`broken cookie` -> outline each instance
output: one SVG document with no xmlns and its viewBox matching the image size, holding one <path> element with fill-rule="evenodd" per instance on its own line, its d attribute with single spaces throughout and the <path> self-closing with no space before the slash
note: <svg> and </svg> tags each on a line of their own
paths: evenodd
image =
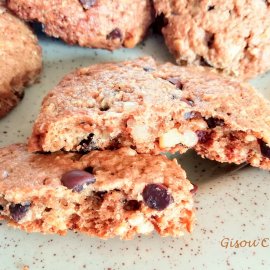
<svg viewBox="0 0 270 270">
<path fill-rule="evenodd" d="M 179 236 L 192 230 L 194 219 L 192 192 L 193 186 L 186 178 L 186 174 L 176 162 L 169 160 L 164 156 L 152 156 L 148 154 L 138 154 L 130 148 L 124 148 L 114 151 L 94 151 L 85 155 L 74 153 L 33 154 L 28 152 L 25 145 L 17 144 L 0 149 L 0 217 L 6 220 L 12 226 L 30 232 L 55 233 L 65 234 L 69 229 L 106 239 L 117 236 L 124 239 L 131 239 L 137 234 L 148 234 L 156 230 L 161 236 Z"/>
</svg>

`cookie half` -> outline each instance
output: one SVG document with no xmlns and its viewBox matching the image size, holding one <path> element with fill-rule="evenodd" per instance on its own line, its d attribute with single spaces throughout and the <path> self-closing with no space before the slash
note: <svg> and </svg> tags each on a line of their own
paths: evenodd
<svg viewBox="0 0 270 270">
<path fill-rule="evenodd" d="M 2 1 L 0 4 L 0 72 L 1 76 L 0 81 L 0 118 L 6 115 L 12 108 L 16 106 L 23 97 L 24 93 L 24 87 L 34 82 L 41 71 L 42 62 L 41 55 L 41 49 L 35 36 L 27 25 L 7 11 Z"/>
<path fill-rule="evenodd" d="M 149 153 L 156 154 L 166 151 L 173 152 L 177 151 L 184 152 L 193 147 L 201 155 L 221 162 L 248 163 L 265 169 L 270 168 L 270 156 L 269 152 L 270 138 L 270 104 L 249 85 L 221 75 L 208 69 L 197 67 L 181 67 L 171 64 L 158 65 L 152 58 L 143 58 L 128 62 L 101 64 L 80 69 L 66 76 L 44 99 L 41 111 L 35 124 L 29 143 L 30 151 L 57 151 L 61 149 L 68 151 L 80 151 L 85 152 L 97 149 L 114 149 L 124 146 L 132 147 L 141 153 Z"/>
<path fill-rule="evenodd" d="M 103 0 L 77 0 L 55 1 L 48 1 L 36 0 L 32 1 L 24 0 L 8 0 L 8 7 L 20 17 L 28 21 L 36 21 L 42 23 L 45 32 L 49 35 L 61 39 L 70 44 L 78 44 L 82 46 L 113 50 L 123 46 L 130 48 L 133 47 L 142 40 L 153 20 L 153 12 L 152 5 L 150 0 L 123 0 L 119 1 Z"/>
<path fill-rule="evenodd" d="M 94 151 L 83 156 L 79 154 L 71 153 L 35 154 L 27 152 L 26 145 L 12 145 L 5 148 L 0 149 L 0 214 L 1 218 L 7 220 L 10 225 L 31 232 L 53 233 L 64 234 L 70 229 L 106 239 L 116 236 L 125 239 L 131 239 L 137 234 L 148 234 L 156 230 L 162 236 L 178 236 L 191 231 L 194 221 L 192 190 L 193 186 L 186 178 L 186 174 L 176 162 L 169 160 L 164 156 L 152 156 L 148 154 L 138 154 L 130 148 L 124 148 L 114 151 Z"/>
<path fill-rule="evenodd" d="M 175 57 L 178 64 L 185 65 L 205 65 L 213 67 L 224 73 L 246 79 L 253 77 L 270 69 L 269 56 L 270 58 L 270 5 L 269 1 L 259 1 L 255 0 L 247 1 L 222 1 L 218 0 L 206 1 L 199 1 L 193 0 L 185 1 L 163 0 L 154 0 L 154 4 L 156 13 L 164 18 L 164 26 L 162 30 L 168 48 Z"/>
</svg>

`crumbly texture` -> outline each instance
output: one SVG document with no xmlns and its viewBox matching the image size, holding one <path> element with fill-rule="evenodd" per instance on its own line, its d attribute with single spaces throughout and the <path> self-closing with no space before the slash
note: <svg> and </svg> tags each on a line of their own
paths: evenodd
<svg viewBox="0 0 270 270">
<path fill-rule="evenodd" d="M 41 48 L 39 47 L 37 39 L 27 25 L 7 11 L 2 1 L 0 3 L 0 75 L 1 73 L 0 82 L 0 118 L 4 116 L 23 98 L 25 86 L 34 82 L 41 70 L 42 61 L 41 56 Z"/>
<path fill-rule="evenodd" d="M 205 0 L 201 1 L 193 0 L 185 0 L 181 1 L 169 0 L 154 0 L 154 4 L 157 15 L 163 16 L 165 24 L 162 30 L 168 48 L 175 57 L 178 64 L 206 65 L 211 66 L 226 74 L 236 76 L 247 79 L 269 70 L 270 66 L 269 60 L 270 54 L 270 1 L 246 0 L 231 0 L 227 1 L 217 0 Z"/>
<path fill-rule="evenodd" d="M 12 145 L 5 148 L 0 149 L 0 214 L 2 219 L 6 219 L 10 225 L 31 232 L 53 233 L 64 234 L 70 229 L 106 239 L 116 236 L 125 239 L 131 239 L 137 234 L 148 234 L 155 230 L 162 236 L 181 236 L 184 232 L 192 230 L 194 219 L 192 193 L 193 186 L 186 178 L 186 174 L 176 162 L 169 160 L 164 156 L 152 156 L 148 154 L 138 154 L 130 148 L 124 148 L 114 151 L 94 151 L 85 155 L 73 153 L 35 154 L 27 152 L 26 145 Z M 149 184 L 163 185 L 172 198 L 169 205 L 164 210 L 158 210 L 151 208 L 146 204 L 142 195 L 144 188 Z M 95 178 L 95 182 L 84 187 L 82 191 L 76 192 L 63 185 L 61 181 L 63 174 L 75 169 L 90 171 Z M 20 216 L 20 220 L 14 220 L 10 208 L 14 205 L 28 205 L 27 211 L 24 211 L 24 216 Z M 130 205 L 129 201 L 136 202 Z"/>
<path fill-rule="evenodd" d="M 8 7 L 16 13 L 20 17 L 28 21 L 39 21 L 44 27 L 44 31 L 49 35 L 61 39 L 70 44 L 78 44 L 82 46 L 108 49 L 113 50 L 122 46 L 132 48 L 143 39 L 153 19 L 153 12 L 151 0 L 123 0 L 119 1 L 103 0 L 68 0 L 62 1 L 22 0 L 8 0 Z"/>
<path fill-rule="evenodd" d="M 66 76 L 44 99 L 41 111 L 35 124 L 29 143 L 30 151 L 57 151 L 61 149 L 86 152 L 96 149 L 118 148 L 122 146 L 129 146 L 141 153 L 148 153 L 157 154 L 163 151 L 173 152 L 177 151 L 184 152 L 190 148 L 195 148 L 197 152 L 203 156 L 223 162 L 232 162 L 237 163 L 248 162 L 255 166 L 270 169 L 270 155 L 268 151 L 270 140 L 270 104 L 248 84 L 244 84 L 232 78 L 221 75 L 206 68 L 196 67 L 180 67 L 169 63 L 161 65 L 156 64 L 152 58 L 143 58 L 128 62 L 101 64 L 80 69 Z"/>
</svg>

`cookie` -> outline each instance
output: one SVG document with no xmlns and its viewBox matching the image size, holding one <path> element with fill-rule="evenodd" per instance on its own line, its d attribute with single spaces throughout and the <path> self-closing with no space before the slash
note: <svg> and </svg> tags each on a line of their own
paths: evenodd
<svg viewBox="0 0 270 270">
<path fill-rule="evenodd" d="M 0 212 L 1 218 L 7 220 L 10 225 L 31 232 L 54 233 L 65 234 L 69 229 L 106 239 L 117 236 L 124 239 L 131 239 L 137 234 L 148 234 L 156 230 L 161 236 L 179 236 L 192 230 L 194 221 L 193 200 L 193 186 L 186 178 L 186 174 L 176 162 L 169 160 L 164 156 L 152 156 L 148 154 L 138 154 L 130 148 L 124 148 L 114 151 L 94 151 L 85 155 L 74 153 L 32 154 L 28 152 L 25 145 L 13 145 L 0 149 Z"/>
<path fill-rule="evenodd" d="M 182 67 L 171 64 L 158 65 L 152 58 L 142 58 L 128 62 L 100 64 L 80 69 L 66 76 L 44 99 L 40 113 L 35 123 L 29 145 L 30 151 L 56 151 L 60 150 L 85 152 L 97 149 L 114 149 L 124 146 L 130 146 L 140 153 L 149 153 L 156 154 L 166 151 L 173 152 L 178 151 L 182 153 L 193 147 L 202 156 L 222 162 L 229 162 L 238 163 L 248 162 L 255 166 L 270 169 L 270 104 L 249 85 L 219 74 L 210 69 L 198 67 Z"/>
<path fill-rule="evenodd" d="M 168 48 L 175 57 L 178 64 L 185 65 L 205 65 L 213 67 L 221 72 L 246 79 L 254 77 L 270 69 L 270 64 L 268 60 L 270 56 L 270 6 L 269 1 L 246 0 L 242 1 L 235 0 L 227 1 L 216 0 L 206 1 L 198 1 L 192 0 L 186 1 L 158 0 L 154 0 L 156 14 L 162 16 L 164 20 L 164 26 L 162 30 Z"/>
<path fill-rule="evenodd" d="M 41 56 L 41 48 L 39 47 L 37 39 L 27 25 L 7 11 L 2 1 L 0 3 L 0 72 L 1 76 L 0 81 L 0 118 L 6 115 L 12 108 L 16 106 L 23 97 L 24 93 L 24 87 L 29 84 L 33 83 L 39 74 L 41 70 L 42 61 Z"/>
<path fill-rule="evenodd" d="M 77 0 L 55 1 L 48 1 L 36 0 L 32 1 L 24 0 L 8 0 L 8 7 L 16 13 L 20 17 L 28 21 L 36 21 L 42 23 L 45 32 L 49 35 L 63 40 L 69 44 L 78 44 L 82 46 L 113 50 L 123 46 L 131 48 L 141 41 L 145 35 L 153 19 L 153 14 L 152 5 L 150 0 L 123 0 L 119 1 L 103 0 Z"/>
</svg>

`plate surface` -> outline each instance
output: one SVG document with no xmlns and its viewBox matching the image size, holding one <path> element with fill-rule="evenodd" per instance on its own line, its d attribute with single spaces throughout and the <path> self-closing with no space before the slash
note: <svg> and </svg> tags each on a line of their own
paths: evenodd
<svg viewBox="0 0 270 270">
<path fill-rule="evenodd" d="M 161 238 L 157 235 L 137 237 L 134 241 L 122 241 L 115 239 L 105 241 L 70 232 L 64 237 L 50 235 L 30 234 L 7 227 L 4 222 L 0 223 L 0 270 L 21 269 L 26 265 L 35 270 L 44 269 L 56 270 L 61 269 L 111 269 L 163 269 L 211 269 L 215 270 L 232 269 L 270 269 L 270 173 L 253 168 L 247 167 L 240 169 L 236 166 L 217 163 L 202 159 L 191 152 L 179 157 L 179 161 L 186 170 L 189 179 L 194 183 L 198 184 L 199 190 L 195 198 L 195 204 L 197 211 L 197 222 L 194 232 L 179 239 L 167 238 Z M 99 62 L 127 60 L 145 55 L 151 55 L 160 61 L 172 61 L 161 37 L 153 36 L 134 49 L 123 49 L 113 52 L 94 50 L 68 46 L 59 41 L 40 35 L 40 42 L 43 48 L 44 66 L 43 72 L 39 83 L 27 89 L 22 103 L 6 117 L 0 121 L 0 146 L 18 142 L 25 142 L 26 138 L 30 135 L 33 122 L 38 112 L 43 97 L 63 76 L 77 67 L 84 66 Z M 270 73 L 251 82 L 266 97 L 270 100 Z M 249 244 L 243 241 L 256 241 L 257 247 L 236 247 L 236 240 L 243 246 Z"/>
</svg>

